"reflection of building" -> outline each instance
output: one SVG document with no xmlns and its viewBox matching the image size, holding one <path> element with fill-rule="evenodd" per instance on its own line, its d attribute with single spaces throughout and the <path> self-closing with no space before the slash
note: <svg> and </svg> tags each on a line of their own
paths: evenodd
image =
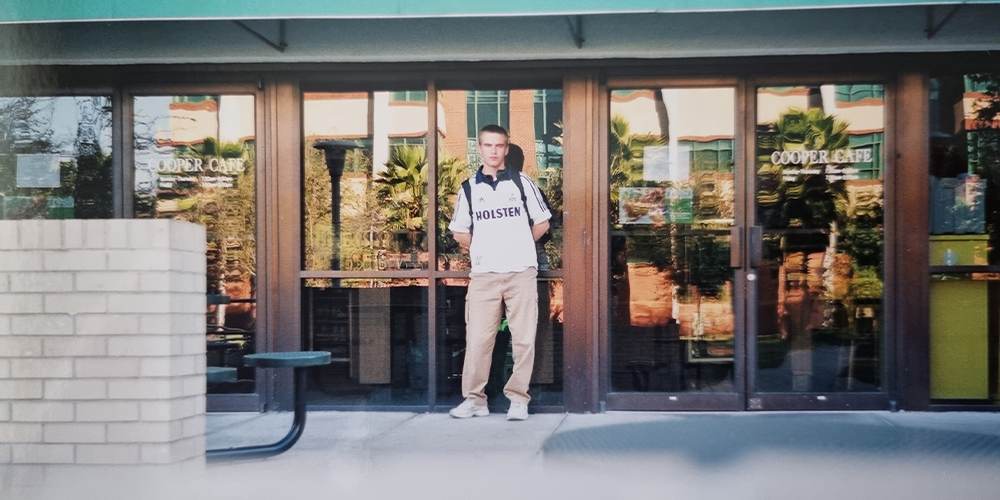
<svg viewBox="0 0 1000 500">
<path fill-rule="evenodd" d="M 252 96 L 232 96 L 181 95 L 173 96 L 166 110 L 153 109 L 140 109 L 136 111 L 157 117 L 157 129 L 155 135 L 155 142 L 158 148 L 180 148 L 175 154 L 183 157 L 191 146 L 201 145 L 206 138 L 211 138 L 220 143 L 240 143 L 254 139 L 254 101 Z M 169 117 L 167 122 L 161 121 L 164 116 Z"/>
<path fill-rule="evenodd" d="M 526 172 L 533 173 L 538 168 L 561 168 L 562 148 L 552 139 L 562 134 L 556 124 L 561 118 L 561 91 L 540 89 L 503 91 L 440 91 L 438 102 L 440 154 L 447 158 L 458 158 L 470 164 L 477 164 L 476 142 L 479 129 L 488 124 L 498 124 L 511 131 L 511 141 L 524 149 Z M 388 149 L 383 145 L 426 145 L 427 117 L 427 96 L 425 91 L 397 91 L 360 93 L 307 93 L 303 127 L 306 141 L 331 140 L 357 140 L 361 146 L 372 149 L 375 155 L 373 162 L 377 169 L 385 163 Z"/>
<path fill-rule="evenodd" d="M 478 132 L 484 125 L 497 124 L 508 129 L 511 133 L 510 142 L 523 148 L 525 159 L 524 170 L 533 175 L 537 169 L 562 168 L 562 148 L 553 139 L 562 135 L 556 124 L 562 117 L 562 91 L 549 89 L 515 90 L 506 91 L 443 91 L 439 102 L 444 120 L 443 126 L 439 126 L 444 154 L 452 157 L 464 159 L 472 166 L 479 163 L 476 145 Z"/>
<path fill-rule="evenodd" d="M 388 145 L 426 145 L 427 115 L 426 92 L 404 92 L 305 93 L 304 133 L 306 141 L 333 140 L 356 140 L 361 147 L 370 148 L 373 153 L 372 163 L 376 172 L 383 169 L 388 157 Z"/>
<path fill-rule="evenodd" d="M 671 149 L 678 148 L 688 156 L 691 172 L 731 172 L 733 159 L 734 122 L 716 118 L 731 115 L 734 103 L 733 89 L 719 88 L 689 89 L 631 90 L 614 92 L 611 99 L 612 115 L 619 114 L 627 118 L 630 132 L 634 135 L 664 138 Z"/>
<path fill-rule="evenodd" d="M 858 169 L 860 179 L 880 179 L 883 173 L 882 156 L 881 152 L 884 144 L 884 89 L 882 85 L 827 85 L 816 87 L 768 87 L 758 90 L 757 111 L 758 123 L 768 123 L 776 121 L 782 113 L 791 108 L 803 110 L 816 108 L 824 110 L 825 114 L 846 123 L 849 136 L 849 147 L 853 149 L 871 149 L 873 161 L 853 163 L 853 167 Z"/>
</svg>

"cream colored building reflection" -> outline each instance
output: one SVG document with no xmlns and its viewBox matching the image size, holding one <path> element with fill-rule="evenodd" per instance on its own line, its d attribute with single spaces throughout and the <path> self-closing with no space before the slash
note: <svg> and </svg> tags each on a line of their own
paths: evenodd
<svg viewBox="0 0 1000 500">
<path fill-rule="evenodd" d="M 213 138 L 222 143 L 237 143 L 255 139 L 255 108 L 254 97 L 249 95 L 226 95 L 222 96 L 173 96 L 165 112 L 169 117 L 168 126 L 164 128 L 158 123 L 155 135 L 156 142 L 159 147 L 193 146 L 202 144 L 206 138 Z M 149 109 L 144 111 L 156 117 L 157 109 Z"/>
</svg>

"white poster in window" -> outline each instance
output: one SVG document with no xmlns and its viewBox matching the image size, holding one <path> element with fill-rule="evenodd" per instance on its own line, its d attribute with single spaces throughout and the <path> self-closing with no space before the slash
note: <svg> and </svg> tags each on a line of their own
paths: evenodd
<svg viewBox="0 0 1000 500">
<path fill-rule="evenodd" d="M 685 182 L 689 180 L 690 170 L 690 147 L 684 146 L 645 146 L 643 150 L 643 180 L 657 182 Z"/>
<path fill-rule="evenodd" d="M 16 183 L 18 188 L 61 188 L 60 169 L 60 154 L 18 154 L 17 159 Z"/>
</svg>

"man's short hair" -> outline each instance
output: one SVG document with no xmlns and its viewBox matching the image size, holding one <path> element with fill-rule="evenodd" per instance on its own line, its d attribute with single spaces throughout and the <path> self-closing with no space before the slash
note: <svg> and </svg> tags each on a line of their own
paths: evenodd
<svg viewBox="0 0 1000 500">
<path fill-rule="evenodd" d="M 482 134 L 485 133 L 496 133 L 503 135 L 509 142 L 509 134 L 507 130 L 503 127 L 495 124 L 490 124 L 481 128 L 477 139 L 481 140 Z"/>
</svg>

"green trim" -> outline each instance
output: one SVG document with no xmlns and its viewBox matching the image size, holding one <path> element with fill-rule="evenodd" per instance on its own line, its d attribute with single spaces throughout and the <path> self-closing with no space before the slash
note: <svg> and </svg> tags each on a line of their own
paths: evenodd
<svg viewBox="0 0 1000 500">
<path fill-rule="evenodd" d="M 550 15 L 764 10 L 917 5 L 971 3 L 995 3 L 997 0 L 978 0 L 929 2 L 925 0 L 620 0 L 610 5 L 606 0 L 583 0 L 539 2 L 535 0 L 508 0 L 504 2 L 494 2 L 459 0 L 370 0 L 366 2 L 331 2 L 327 0 L 300 0 L 293 2 L 274 0 L 177 0 L 170 2 L 141 2 L 133 0 L 84 0 L 73 2 L 62 0 L 0 0 L 0 23 L 130 20 L 330 18 L 377 18 L 475 16 Z"/>
<path fill-rule="evenodd" d="M 427 90 L 422 91 L 394 91 L 390 93 L 390 102 L 420 102 L 427 103 Z"/>
<path fill-rule="evenodd" d="M 859 102 L 865 99 L 884 99 L 884 86 L 876 84 L 859 84 L 855 85 L 835 85 L 835 100 L 838 102 Z"/>
<path fill-rule="evenodd" d="M 679 146 L 687 147 L 690 151 L 690 168 L 692 172 L 732 173 L 734 168 L 734 139 L 718 139 L 709 141 L 690 141 L 684 140 L 678 141 Z"/>
<path fill-rule="evenodd" d="M 859 170 L 858 174 L 861 180 L 881 180 L 883 176 L 883 157 L 884 132 L 875 132 L 870 134 L 849 135 L 849 145 L 851 149 L 872 149 L 872 162 L 865 162 L 855 163 L 851 166 Z"/>
</svg>

